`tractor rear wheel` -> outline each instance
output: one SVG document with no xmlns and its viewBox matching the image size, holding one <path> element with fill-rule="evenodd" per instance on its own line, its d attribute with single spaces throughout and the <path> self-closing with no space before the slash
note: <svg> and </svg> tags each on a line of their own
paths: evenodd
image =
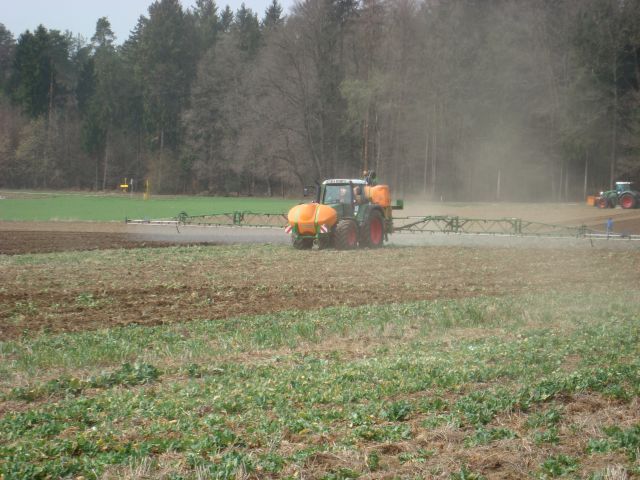
<svg viewBox="0 0 640 480">
<path fill-rule="evenodd" d="M 334 245 L 337 250 L 349 250 L 357 247 L 357 228 L 355 220 L 344 219 L 346 220 L 340 220 L 337 225 L 334 234 Z"/>
<path fill-rule="evenodd" d="M 384 222 L 381 213 L 377 210 L 373 210 L 364 223 L 361 229 L 360 242 L 361 246 L 373 248 L 378 248 L 383 245 L 384 235 Z"/>
<path fill-rule="evenodd" d="M 312 248 L 313 246 L 313 239 L 311 238 L 293 237 L 292 240 L 292 244 L 295 249 L 302 250 L 308 250 Z"/>
<path fill-rule="evenodd" d="M 619 202 L 620 204 L 623 209 L 631 209 L 636 207 L 636 198 L 630 193 L 625 193 L 620 197 Z"/>
</svg>

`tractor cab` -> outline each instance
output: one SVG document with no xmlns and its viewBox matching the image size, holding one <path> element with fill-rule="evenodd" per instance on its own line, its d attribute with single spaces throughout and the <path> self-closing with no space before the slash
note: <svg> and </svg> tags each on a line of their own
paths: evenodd
<svg viewBox="0 0 640 480">
<path fill-rule="evenodd" d="M 363 203 L 364 197 L 364 188 L 366 184 L 363 180 L 332 179 L 323 181 L 319 194 L 318 203 L 330 206 L 335 209 L 341 218 L 354 217 L 358 214 L 359 205 Z"/>
<path fill-rule="evenodd" d="M 616 191 L 619 195 L 627 191 L 631 191 L 631 188 L 632 182 L 616 182 Z"/>
</svg>

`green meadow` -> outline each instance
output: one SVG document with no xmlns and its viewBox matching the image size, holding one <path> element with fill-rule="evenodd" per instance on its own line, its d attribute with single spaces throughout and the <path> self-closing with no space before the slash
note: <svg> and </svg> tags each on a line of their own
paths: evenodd
<svg viewBox="0 0 640 480">
<path fill-rule="evenodd" d="M 248 211 L 260 213 L 279 213 L 288 211 L 297 201 L 289 199 L 275 198 L 233 197 L 171 196 L 151 196 L 147 201 L 140 195 L 117 194 L 107 195 L 72 193 L 32 193 L 0 191 L 0 217 L 0 221 L 124 221 L 125 218 L 136 219 L 172 218 L 182 212 L 192 215 L 200 215 L 214 213 L 231 213 L 237 211 Z"/>
</svg>

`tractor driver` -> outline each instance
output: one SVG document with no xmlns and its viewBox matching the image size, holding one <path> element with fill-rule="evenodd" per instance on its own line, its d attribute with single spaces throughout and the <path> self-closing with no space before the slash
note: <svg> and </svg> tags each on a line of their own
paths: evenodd
<svg viewBox="0 0 640 480">
<path fill-rule="evenodd" d="M 349 186 L 343 186 L 332 186 L 327 188 L 324 198 L 325 203 L 341 203 L 346 204 L 351 202 Z"/>
<path fill-rule="evenodd" d="M 345 186 L 341 187 L 340 186 L 339 195 L 339 202 L 342 203 L 348 203 L 348 192 L 347 187 L 343 187 Z"/>
<path fill-rule="evenodd" d="M 348 203 L 348 192 L 347 187 L 343 186 L 338 187 L 336 186 L 329 186 L 326 190 L 324 198 L 325 203 Z"/>
<path fill-rule="evenodd" d="M 360 186 L 354 186 L 353 188 L 354 200 L 355 204 L 359 204 L 358 205 L 362 203 L 362 187 Z"/>
</svg>

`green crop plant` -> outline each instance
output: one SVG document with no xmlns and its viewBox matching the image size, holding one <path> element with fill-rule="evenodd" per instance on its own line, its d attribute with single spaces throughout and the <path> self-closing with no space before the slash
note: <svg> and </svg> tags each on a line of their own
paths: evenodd
<svg viewBox="0 0 640 480">
<path fill-rule="evenodd" d="M 533 413 L 528 417 L 526 422 L 528 427 L 533 428 L 545 426 L 554 426 L 558 424 L 562 418 L 561 412 L 555 408 L 551 408 L 539 413 Z"/>
<path fill-rule="evenodd" d="M 360 477 L 359 473 L 353 470 L 346 468 L 340 468 L 335 471 L 330 472 L 320 477 L 320 480 L 354 480 Z"/>
<path fill-rule="evenodd" d="M 420 463 L 424 463 L 430 458 L 434 456 L 436 452 L 433 450 L 428 450 L 423 448 L 419 448 L 413 452 L 405 452 L 398 454 L 398 460 L 402 463 L 413 462 Z"/>
<path fill-rule="evenodd" d="M 559 444 L 560 440 L 557 429 L 553 427 L 547 430 L 539 431 L 533 433 L 533 439 L 536 444 L 539 445 L 547 443 L 548 444 Z"/>
<path fill-rule="evenodd" d="M 512 430 L 505 428 L 486 428 L 482 427 L 477 429 L 473 435 L 465 440 L 465 444 L 469 446 L 485 445 L 495 441 L 517 438 L 517 434 Z"/>
<path fill-rule="evenodd" d="M 474 472 L 470 470 L 467 466 L 463 466 L 459 471 L 454 473 L 449 476 L 450 480 L 484 480 L 485 478 L 484 476 Z"/>
<path fill-rule="evenodd" d="M 405 401 L 400 401 L 398 402 L 394 402 L 384 407 L 383 411 L 381 413 L 381 417 L 387 420 L 396 422 L 397 421 L 406 421 L 412 410 L 411 404 Z"/>
<path fill-rule="evenodd" d="M 204 317 L 157 326 L 128 326 L 80 332 L 29 334 L 0 342 L 0 472 L 5 478 L 96 478 L 144 464 L 149 477 L 172 474 L 177 478 L 299 478 L 303 476 L 342 478 L 377 476 L 419 478 L 436 474 L 443 478 L 490 478 L 492 474 L 475 464 L 460 465 L 489 448 L 498 453 L 517 441 L 530 445 L 537 465 L 522 471 L 532 478 L 560 475 L 589 476 L 580 456 L 562 458 L 558 453 L 569 451 L 572 399 L 592 397 L 630 412 L 640 392 L 640 299 L 633 289 L 612 292 L 586 291 L 546 292 L 402 302 L 378 305 L 336 306 L 312 310 L 296 309 L 218 319 Z M 121 266 L 137 262 L 169 273 L 150 279 L 164 294 L 192 296 L 193 269 L 204 261 L 214 261 L 231 267 L 245 261 L 266 269 L 262 256 L 279 263 L 286 249 L 226 247 L 215 249 L 193 248 L 32 256 L 21 267 L 42 271 L 52 264 L 65 273 L 111 263 Z M 610 421 L 580 447 L 597 461 L 614 451 L 632 473 L 638 450 L 638 426 Z M 197 292 L 197 299 L 238 292 L 216 279 Z M 87 303 L 104 298 L 71 275 L 64 287 L 72 289 L 71 304 L 82 292 L 93 292 Z M 117 275 L 106 268 L 99 281 L 119 285 Z M 443 461 L 444 450 L 434 438 L 442 440 L 457 458 Z M 0 256 L 0 267 L 12 269 L 21 262 Z M 34 311 L 23 310 L 22 315 L 35 315 L 47 305 L 33 301 Z M 171 281 L 182 288 L 161 289 Z M 184 271 L 182 278 L 169 277 Z"/>
<path fill-rule="evenodd" d="M 578 461 L 576 458 L 562 454 L 551 456 L 543 462 L 540 469 L 543 478 L 553 478 L 566 475 L 576 471 L 578 467 Z"/>
<path fill-rule="evenodd" d="M 159 370 L 152 365 L 141 363 L 132 364 L 126 363 L 119 369 L 111 373 L 105 373 L 83 380 L 73 377 L 62 377 L 50 380 L 43 384 L 33 387 L 15 387 L 4 398 L 32 401 L 45 397 L 49 397 L 53 395 L 77 395 L 89 388 L 110 388 L 117 385 L 122 385 L 126 386 L 146 384 L 156 381 L 160 375 Z"/>
<path fill-rule="evenodd" d="M 87 308 L 95 308 L 101 305 L 101 299 L 96 299 L 92 293 L 83 292 L 79 294 L 76 298 L 76 303 L 80 306 Z"/>
<path fill-rule="evenodd" d="M 380 456 L 377 451 L 374 450 L 367 455 L 367 461 L 366 459 L 367 467 L 371 472 L 378 470 L 380 466 Z"/>
<path fill-rule="evenodd" d="M 593 439 L 589 439 L 587 448 L 587 452 L 592 453 L 604 453 L 617 450 L 625 451 L 628 455 L 631 461 L 636 461 L 640 456 L 640 423 L 629 428 L 621 428 L 618 426 L 609 426 L 604 429 L 605 438 Z"/>
</svg>

